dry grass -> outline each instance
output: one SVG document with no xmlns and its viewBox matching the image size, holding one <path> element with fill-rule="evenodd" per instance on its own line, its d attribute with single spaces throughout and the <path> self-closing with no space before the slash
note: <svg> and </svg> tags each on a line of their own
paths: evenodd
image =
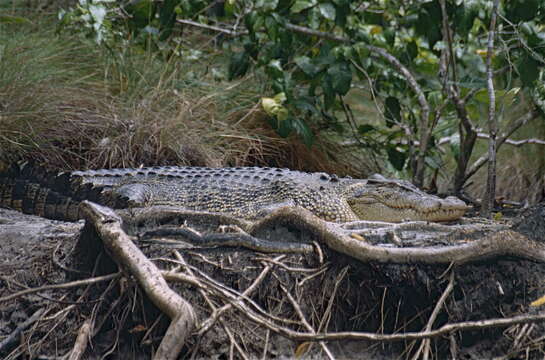
<svg viewBox="0 0 545 360">
<path fill-rule="evenodd" d="M 31 159 L 54 169 L 121 167 L 170 164 L 212 166 L 264 165 L 333 172 L 365 174 L 367 162 L 346 155 L 333 142 L 321 139 L 309 150 L 296 137 L 285 139 L 279 138 L 266 122 L 258 105 L 260 96 L 271 95 L 258 74 L 251 74 L 246 78 L 232 82 L 214 79 L 208 68 L 225 68 L 225 60 L 210 47 L 198 63 L 182 59 L 162 60 L 155 55 L 128 48 L 118 57 L 67 34 L 54 35 L 54 22 L 42 21 L 33 25 L 13 27 L 0 24 L 0 43 L 4 43 L 3 55 L 4 65 L 0 70 L 0 160 L 6 163 L 21 159 Z"/>
</svg>

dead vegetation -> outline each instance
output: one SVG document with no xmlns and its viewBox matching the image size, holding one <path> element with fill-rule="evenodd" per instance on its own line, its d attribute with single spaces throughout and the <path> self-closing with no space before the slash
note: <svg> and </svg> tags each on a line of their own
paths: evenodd
<svg viewBox="0 0 545 360">
<path fill-rule="evenodd" d="M 346 174 L 351 169 L 361 175 L 368 171 L 367 163 L 323 137 L 310 150 L 294 137 L 281 139 L 267 123 L 258 103 L 267 90 L 255 73 L 233 83 L 215 79 L 208 68 L 221 66 L 221 55 L 213 48 L 207 48 L 209 58 L 208 63 L 185 61 L 176 58 L 166 62 L 156 54 L 144 54 L 129 49 L 118 58 L 97 47 L 66 34 L 54 35 L 54 24 L 46 19 L 22 29 L 0 24 L 6 45 L 3 52 L 4 64 L 0 70 L 1 117 L 0 126 L 0 161 L 7 164 L 15 160 L 32 159 L 54 170 L 65 169 L 128 167 L 168 164 L 214 166 L 266 165 Z M 34 31 L 40 27 L 39 35 Z"/>
</svg>

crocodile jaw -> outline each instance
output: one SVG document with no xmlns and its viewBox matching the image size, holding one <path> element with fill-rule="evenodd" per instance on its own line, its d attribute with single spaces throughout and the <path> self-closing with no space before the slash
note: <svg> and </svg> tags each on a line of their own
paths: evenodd
<svg viewBox="0 0 545 360">
<path fill-rule="evenodd" d="M 471 208 L 461 200 L 455 197 L 448 197 L 444 199 L 423 192 L 417 189 L 404 186 L 399 187 L 391 183 L 386 184 L 369 184 L 356 187 L 347 201 L 353 211 L 361 220 L 395 222 L 410 221 L 429 221 L 436 222 L 453 221 L 458 219 L 464 215 L 467 210 Z"/>
</svg>

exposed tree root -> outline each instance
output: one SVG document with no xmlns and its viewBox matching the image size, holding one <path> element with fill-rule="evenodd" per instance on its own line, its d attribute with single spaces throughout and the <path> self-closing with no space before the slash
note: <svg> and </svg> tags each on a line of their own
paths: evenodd
<svg viewBox="0 0 545 360">
<path fill-rule="evenodd" d="M 113 259 L 122 268 L 135 278 L 153 303 L 171 319 L 171 323 L 154 357 L 156 359 L 176 359 L 182 348 L 186 339 L 190 334 L 195 325 L 196 317 L 192 306 L 169 287 L 161 275 L 159 270 L 138 248 L 121 228 L 121 219 L 111 209 L 89 202 L 85 201 L 80 205 L 87 219 L 93 225 Z"/>
<path fill-rule="evenodd" d="M 274 332 L 293 340 L 304 341 L 329 341 L 352 340 L 361 340 L 387 342 L 405 341 L 410 340 L 428 339 L 446 335 L 456 331 L 465 331 L 509 326 L 511 325 L 533 323 L 545 321 L 545 313 L 539 314 L 530 314 L 522 315 L 506 318 L 500 318 L 475 321 L 471 321 L 447 324 L 435 330 L 426 330 L 419 332 L 410 332 L 395 334 L 383 334 L 360 332 L 338 332 L 310 333 L 295 331 L 290 329 L 275 322 L 275 320 L 262 314 L 266 312 L 255 304 L 248 305 L 244 303 L 245 297 L 241 295 L 237 296 L 233 294 L 234 290 L 229 291 L 225 290 L 225 286 L 220 285 L 209 279 L 198 278 L 187 274 L 167 271 L 161 273 L 167 280 L 184 282 L 205 290 L 217 292 L 219 296 L 223 298 L 236 308 L 248 319 L 269 329 Z M 257 308 L 259 311 L 254 311 L 252 307 Z"/>
<path fill-rule="evenodd" d="M 377 222 L 356 222 L 343 225 L 324 221 L 303 208 L 295 207 L 282 207 L 255 224 L 244 223 L 234 218 L 232 223 L 237 223 L 249 234 L 253 236 L 268 227 L 279 225 L 289 225 L 308 232 L 332 249 L 364 262 L 374 261 L 395 263 L 458 264 L 481 260 L 502 255 L 510 255 L 538 261 L 545 262 L 545 244 L 533 241 L 524 235 L 500 225 L 484 225 L 480 224 L 451 226 L 424 222 L 413 222 L 401 224 L 393 224 Z M 378 236 L 383 238 L 383 243 L 391 243 L 390 236 L 399 237 L 404 231 L 417 232 L 424 234 L 436 234 L 441 231 L 446 234 L 454 231 L 458 241 L 455 245 L 422 247 L 397 247 L 371 244 L 350 234 L 356 233 L 361 236 Z M 203 213 L 165 207 L 150 207 L 121 213 L 124 219 L 137 225 L 152 219 L 162 220 L 166 219 L 196 217 Z M 221 223 L 229 223 L 229 217 L 224 215 L 204 213 L 209 218 Z M 475 240 L 469 238 L 469 234 L 477 231 L 487 231 L 491 232 Z M 234 245 L 246 246 L 243 241 Z M 252 245 L 253 250 L 257 247 Z"/>
</svg>

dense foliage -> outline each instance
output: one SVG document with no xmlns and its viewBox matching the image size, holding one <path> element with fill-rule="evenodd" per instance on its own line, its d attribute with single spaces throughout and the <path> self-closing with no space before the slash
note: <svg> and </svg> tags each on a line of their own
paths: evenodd
<svg viewBox="0 0 545 360">
<path fill-rule="evenodd" d="M 263 94 L 262 107 L 270 115 L 269 123 L 283 138 L 295 132 L 309 147 L 319 132 L 335 132 L 344 138 L 353 137 L 355 144 L 385 155 L 395 171 L 409 171 L 417 185 L 423 183 L 425 169 L 439 170 L 448 159 L 454 159 L 458 167 L 451 183 L 456 191 L 461 191 L 465 183 L 486 161 L 486 157 L 470 163 L 477 135 L 488 129 L 487 120 L 490 99 L 495 98 L 495 112 L 500 128 L 497 134 L 499 146 L 515 131 L 531 119 L 542 116 L 545 105 L 544 65 L 545 57 L 545 3 L 539 0 L 499 1 L 496 24 L 492 28 L 493 1 L 477 0 L 388 1 L 310 0 L 244 0 L 210 1 L 198 0 L 132 1 L 123 6 L 112 0 L 80 0 L 78 7 L 61 14 L 61 24 L 82 30 L 96 41 L 114 49 L 129 40 L 172 56 L 190 56 L 181 50 L 184 36 L 183 27 L 192 27 L 220 35 L 223 46 L 231 52 L 228 74 L 229 79 L 241 77 L 253 69 L 262 69 L 270 80 L 273 94 Z M 363 89 L 381 115 L 379 121 L 370 121 L 354 113 L 354 94 L 361 94 Z M 487 87 L 487 57 L 494 86 L 493 95 Z M 494 47 L 489 47 L 488 34 L 494 30 Z"/>
</svg>

